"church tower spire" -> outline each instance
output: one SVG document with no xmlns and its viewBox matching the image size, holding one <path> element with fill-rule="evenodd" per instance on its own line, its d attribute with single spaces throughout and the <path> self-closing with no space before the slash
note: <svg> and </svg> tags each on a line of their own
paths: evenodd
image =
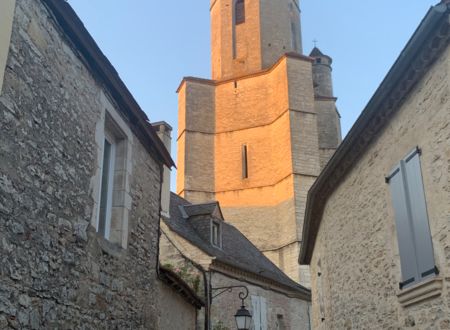
<svg viewBox="0 0 450 330">
<path fill-rule="evenodd" d="M 260 71 L 270 67 L 284 54 L 290 52 L 302 53 L 302 47 L 300 21 L 300 10 L 298 0 L 211 0 L 212 56 L 212 74 L 214 80 L 222 80 Z"/>
<path fill-rule="evenodd" d="M 309 271 L 298 265 L 298 256 L 301 244 L 305 204 L 308 191 L 340 141 L 338 116 L 332 91 L 324 74 L 331 73 L 331 66 L 321 67 L 317 59 L 302 55 L 300 28 L 300 13 L 298 0 L 211 0 L 213 80 L 189 77 L 184 79 L 178 90 L 179 104 L 177 193 L 193 203 L 219 201 L 226 220 L 238 228 L 262 252 L 289 276 L 307 286 Z"/>
</svg>

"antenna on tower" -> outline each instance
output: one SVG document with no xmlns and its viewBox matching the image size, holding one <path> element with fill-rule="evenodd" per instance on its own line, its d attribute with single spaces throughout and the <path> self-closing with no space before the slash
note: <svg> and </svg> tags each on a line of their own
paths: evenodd
<svg viewBox="0 0 450 330">
<path fill-rule="evenodd" d="M 313 40 L 314 46 L 315 47 L 317 47 L 318 40 L 316 39 Z"/>
</svg>

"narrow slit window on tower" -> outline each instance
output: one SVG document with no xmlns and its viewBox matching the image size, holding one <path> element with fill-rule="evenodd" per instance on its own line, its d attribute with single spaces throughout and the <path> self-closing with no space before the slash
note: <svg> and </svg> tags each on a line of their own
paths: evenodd
<svg viewBox="0 0 450 330">
<path fill-rule="evenodd" d="M 247 179 L 248 177 L 248 149 L 247 145 L 243 145 L 242 148 L 242 175 L 243 179 Z"/>
<path fill-rule="evenodd" d="M 236 25 L 240 24 L 245 23 L 245 0 L 237 0 L 235 6 L 235 23 Z"/>
<path fill-rule="evenodd" d="M 297 30 L 296 26 L 294 22 L 291 22 L 291 31 L 292 35 L 291 44 L 293 50 L 296 51 L 298 50 L 298 41 Z"/>
</svg>

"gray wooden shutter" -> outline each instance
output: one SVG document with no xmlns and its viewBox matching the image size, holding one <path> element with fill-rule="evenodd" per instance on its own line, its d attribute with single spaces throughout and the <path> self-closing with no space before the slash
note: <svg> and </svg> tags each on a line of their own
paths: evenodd
<svg viewBox="0 0 450 330">
<path fill-rule="evenodd" d="M 414 233 L 414 237 L 416 249 L 418 270 L 421 279 L 435 273 L 435 264 L 432 240 L 430 230 L 425 197 L 420 161 L 420 155 L 419 150 L 416 150 L 405 159 L 404 164 L 407 192 L 409 199 L 411 211 L 411 217 Z"/>
<path fill-rule="evenodd" d="M 266 330 L 268 329 L 267 320 L 267 305 L 266 300 L 264 297 L 260 297 L 261 319 L 261 330 Z"/>
<path fill-rule="evenodd" d="M 416 261 L 416 256 L 414 242 L 414 236 L 409 214 L 408 204 L 404 181 L 403 168 L 400 164 L 392 173 L 389 178 L 389 183 L 391 192 L 396 224 L 396 228 L 399 248 L 402 276 L 402 282 L 401 286 L 413 283 L 418 280 L 418 275 Z"/>
<path fill-rule="evenodd" d="M 252 315 L 253 329 L 256 330 L 261 330 L 261 316 L 260 301 L 259 296 L 251 296 L 252 306 Z"/>
</svg>

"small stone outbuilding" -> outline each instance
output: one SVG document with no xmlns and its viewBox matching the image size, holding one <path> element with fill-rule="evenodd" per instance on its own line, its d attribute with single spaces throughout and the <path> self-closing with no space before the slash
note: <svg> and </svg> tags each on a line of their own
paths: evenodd
<svg viewBox="0 0 450 330">
<path fill-rule="evenodd" d="M 429 11 L 367 106 L 309 192 L 306 213 L 300 262 L 311 266 L 313 314 L 313 329 L 450 329 L 450 87 L 450 1 L 443 1 Z"/>
</svg>

